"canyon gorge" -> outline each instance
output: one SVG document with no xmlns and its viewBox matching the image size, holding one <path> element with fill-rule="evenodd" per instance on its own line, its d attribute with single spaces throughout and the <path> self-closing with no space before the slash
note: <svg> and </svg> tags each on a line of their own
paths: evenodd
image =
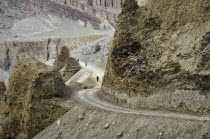
<svg viewBox="0 0 210 139">
<path fill-rule="evenodd" d="M 0 139 L 112 139 L 210 139 L 210 134 L 210 15 L 210 0 L 204 0 L 0 0 Z"/>
</svg>

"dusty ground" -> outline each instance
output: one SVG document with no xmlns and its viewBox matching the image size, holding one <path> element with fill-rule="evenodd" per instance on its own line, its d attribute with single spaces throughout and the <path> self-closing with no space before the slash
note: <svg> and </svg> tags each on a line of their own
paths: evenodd
<svg viewBox="0 0 210 139">
<path fill-rule="evenodd" d="M 148 116 L 141 116 L 128 114 L 124 114 L 106 111 L 91 107 L 85 105 L 76 101 L 69 103 L 71 107 L 70 111 L 68 112 L 57 121 L 33 138 L 36 139 L 72 139 L 114 139 L 118 138 L 127 139 L 159 139 L 163 138 L 170 139 L 206 139 L 210 137 L 208 132 L 210 123 L 205 121 L 187 120 L 169 118 L 165 118 Z"/>
</svg>

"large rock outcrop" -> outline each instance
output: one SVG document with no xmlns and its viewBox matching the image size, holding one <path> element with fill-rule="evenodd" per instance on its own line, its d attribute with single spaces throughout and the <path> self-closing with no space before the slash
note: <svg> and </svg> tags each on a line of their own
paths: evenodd
<svg viewBox="0 0 210 139">
<path fill-rule="evenodd" d="M 10 77 L 9 82 L 9 86 L 5 94 L 1 100 L 0 109 L 0 139 L 9 139 L 13 138 L 24 139 L 32 138 L 34 136 L 46 127 L 56 120 L 65 113 L 68 109 L 59 105 L 55 103 L 54 98 L 65 96 L 70 96 L 70 91 L 64 83 L 59 72 L 55 71 L 53 68 L 34 60 L 25 59 L 21 59 L 16 65 Z"/>
<path fill-rule="evenodd" d="M 164 109 L 188 112 L 207 112 L 210 107 L 210 65 L 209 67 L 210 59 L 210 1 L 208 0 L 152 0 L 144 1 L 144 5 L 140 3 L 140 8 L 134 0 L 126 0 L 123 7 L 122 12 L 119 16 L 117 27 L 113 42 L 111 46 L 109 58 L 104 82 L 101 97 L 105 98 L 126 106 L 139 108 L 160 109 Z"/>
</svg>

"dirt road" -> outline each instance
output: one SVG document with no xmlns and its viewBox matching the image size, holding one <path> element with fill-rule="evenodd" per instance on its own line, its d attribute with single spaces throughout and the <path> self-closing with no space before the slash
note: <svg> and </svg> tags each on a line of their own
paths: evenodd
<svg viewBox="0 0 210 139">
<path fill-rule="evenodd" d="M 84 62 L 80 61 L 80 64 L 82 68 L 81 71 L 80 71 L 71 78 L 68 82 L 68 85 L 71 81 L 75 81 L 78 79 L 76 78 L 83 77 L 86 73 L 87 72 L 91 72 L 96 76 L 100 76 L 100 79 L 98 83 L 95 87 L 94 89 L 88 89 L 81 91 L 77 92 L 75 96 L 78 100 L 85 103 L 95 107 L 109 111 L 111 111 L 121 113 L 131 114 L 149 116 L 154 116 L 172 118 L 177 118 L 193 120 L 198 120 L 205 121 L 210 120 L 210 115 L 193 115 L 180 113 L 161 111 L 143 110 L 136 110 L 128 108 L 125 108 L 111 104 L 102 100 L 97 97 L 97 91 L 99 91 L 102 84 L 102 79 L 104 75 L 104 73 L 95 67 L 90 64 L 87 64 L 87 67 L 86 64 Z"/>
<path fill-rule="evenodd" d="M 198 120 L 205 121 L 210 120 L 210 116 L 206 115 L 199 116 L 195 115 L 186 114 L 180 113 L 171 112 L 161 111 L 143 110 L 138 110 L 127 108 L 125 108 L 108 103 L 102 100 L 97 97 L 97 91 L 101 90 L 99 89 L 90 89 L 86 90 L 80 91 L 76 94 L 76 98 L 79 100 L 95 107 L 109 111 L 111 111 L 121 113 L 131 114 L 149 116 L 154 116 L 170 118 L 176 118 L 192 120 Z"/>
</svg>

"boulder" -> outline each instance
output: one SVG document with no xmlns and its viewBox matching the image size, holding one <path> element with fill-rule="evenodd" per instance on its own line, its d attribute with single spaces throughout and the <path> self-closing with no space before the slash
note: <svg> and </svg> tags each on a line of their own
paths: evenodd
<svg viewBox="0 0 210 139">
<path fill-rule="evenodd" d="M 59 54 L 57 59 L 54 63 L 54 67 L 59 71 L 60 71 L 61 74 L 64 81 L 68 81 L 73 75 L 81 69 L 81 68 L 77 60 L 71 57 L 70 58 L 69 49 L 66 47 L 62 47 L 60 54 Z"/>
<path fill-rule="evenodd" d="M 95 52 L 93 53 L 96 53 L 100 51 L 101 49 L 101 47 L 98 43 L 95 47 Z"/>
<path fill-rule="evenodd" d="M 62 115 L 67 112 L 68 108 L 56 104 L 56 101 L 52 101 L 56 98 L 66 97 L 71 95 L 71 91 L 64 83 L 59 72 L 52 67 L 50 67 L 38 61 L 23 58 L 16 64 L 10 77 L 9 81 L 9 85 L 7 90 L 5 94 L 1 100 L 0 107 L 0 138 L 8 139 L 9 138 L 17 138 L 26 139 L 31 138 L 48 126 Z"/>
</svg>

